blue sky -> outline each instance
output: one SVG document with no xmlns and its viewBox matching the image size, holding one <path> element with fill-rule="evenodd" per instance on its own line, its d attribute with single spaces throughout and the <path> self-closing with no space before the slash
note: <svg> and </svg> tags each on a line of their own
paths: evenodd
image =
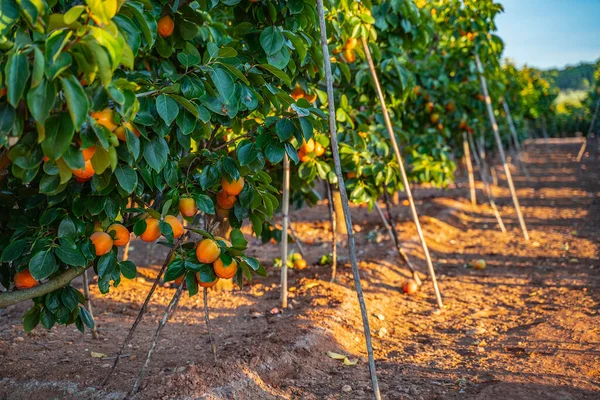
<svg viewBox="0 0 600 400">
<path fill-rule="evenodd" d="M 534 67 L 543 68 L 562 67 L 568 64 L 572 65 L 584 61 L 592 62 L 600 58 L 600 0 L 496 0 L 504 5 L 505 12 L 497 17 L 498 33 L 505 42 L 505 56 L 515 60 L 518 65 L 527 64 Z"/>
</svg>

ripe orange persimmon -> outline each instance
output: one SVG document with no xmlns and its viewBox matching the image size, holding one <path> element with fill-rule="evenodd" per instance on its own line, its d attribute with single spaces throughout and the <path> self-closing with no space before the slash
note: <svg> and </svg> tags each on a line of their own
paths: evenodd
<svg viewBox="0 0 600 400">
<path fill-rule="evenodd" d="M 217 276 L 213 282 L 202 282 L 199 273 L 197 273 L 196 276 L 198 283 L 199 286 L 205 288 L 210 288 L 214 286 L 219 280 L 220 278 Z"/>
<path fill-rule="evenodd" d="M 298 152 L 298 155 L 300 162 L 307 162 L 311 160 L 312 160 L 312 158 L 309 154 L 308 156 L 305 151 L 301 148 Z"/>
<path fill-rule="evenodd" d="M 185 217 L 191 217 L 195 215 L 198 209 L 196 203 L 195 199 L 188 197 L 182 197 L 184 198 L 180 198 L 178 206 L 179 208 L 180 213 Z"/>
<path fill-rule="evenodd" d="M 90 239 L 94 245 L 96 253 L 96 256 L 101 256 L 106 254 L 111 251 L 114 243 L 112 237 L 108 234 L 104 232 L 94 232 L 90 237 Z"/>
<path fill-rule="evenodd" d="M 231 196 L 236 196 L 240 194 L 244 187 L 245 182 L 243 178 L 241 176 L 237 181 L 229 182 L 227 179 L 223 178 L 222 181 L 222 188 L 225 193 Z"/>
<path fill-rule="evenodd" d="M 198 259 L 201 263 L 209 264 L 214 262 L 220 257 L 221 251 L 217 243 L 210 239 L 205 239 L 198 243 L 196 250 L 196 255 Z"/>
<path fill-rule="evenodd" d="M 436 124 L 439 120 L 440 117 L 439 114 L 435 113 L 430 115 L 430 120 L 432 124 Z"/>
<path fill-rule="evenodd" d="M 403 286 L 403 291 L 408 294 L 413 294 L 417 292 L 418 290 L 418 286 L 416 282 L 414 280 L 410 279 L 411 280 L 406 281 Z"/>
<path fill-rule="evenodd" d="M 118 138 L 118 139 L 122 141 L 126 141 L 126 129 L 128 129 L 138 137 L 140 136 L 140 132 L 139 131 L 132 123 L 128 122 L 127 122 L 120 126 L 114 130 L 114 132 Z"/>
<path fill-rule="evenodd" d="M 18 272 L 14 275 L 14 279 L 15 287 L 20 290 L 27 289 L 37 286 L 38 284 L 37 280 L 34 279 L 29 270 L 30 269 L 26 269 Z"/>
<path fill-rule="evenodd" d="M 481 259 L 480 259 L 476 261 L 475 262 L 473 265 L 476 270 L 480 270 L 485 269 L 486 265 L 486 264 L 485 260 Z"/>
<path fill-rule="evenodd" d="M 146 224 L 146 228 L 144 232 L 139 236 L 143 241 L 148 242 L 152 242 L 156 240 L 160 237 L 161 233 L 158 220 L 152 217 L 149 217 L 145 220 Z"/>
<path fill-rule="evenodd" d="M 158 32 L 161 37 L 165 38 L 171 36 L 174 30 L 174 22 L 172 17 L 168 15 L 164 15 L 158 22 Z"/>
<path fill-rule="evenodd" d="M 428 104 L 427 102 L 426 108 L 427 106 L 427 111 L 430 113 L 432 113 L 434 109 L 435 105 L 433 102 L 429 102 Z"/>
<path fill-rule="evenodd" d="M 316 142 L 315 147 L 315 151 L 314 149 L 315 154 L 317 157 L 322 156 L 325 152 L 325 148 L 318 142 Z"/>
<path fill-rule="evenodd" d="M 81 149 L 84 160 L 85 161 L 86 161 L 90 160 L 93 155 L 94 155 L 96 150 L 96 146 L 92 146 L 90 147 L 85 149 Z"/>
<path fill-rule="evenodd" d="M 172 229 L 174 238 L 180 238 L 184 231 L 184 229 L 182 224 L 175 216 L 171 215 L 167 215 L 164 219 L 164 221 L 170 225 Z"/>
<path fill-rule="evenodd" d="M 109 108 L 104 109 L 104 110 L 91 113 L 91 117 L 97 121 L 101 125 L 105 127 L 111 131 L 114 131 L 118 126 L 114 121 L 114 111 Z"/>
<path fill-rule="evenodd" d="M 219 240 L 224 242 L 227 248 L 228 247 L 232 247 L 232 243 L 224 238 L 223 237 L 215 236 L 215 240 Z"/>
<path fill-rule="evenodd" d="M 217 205 L 223 209 L 228 210 L 233 208 L 237 198 L 234 196 L 228 195 L 224 190 L 220 190 L 217 194 Z"/>
<path fill-rule="evenodd" d="M 92 164 L 90 160 L 86 160 L 83 169 L 76 169 L 72 170 L 73 175 L 77 176 L 76 177 L 81 179 L 81 181 L 85 181 L 91 179 L 95 173 Z"/>
<path fill-rule="evenodd" d="M 225 266 L 222 260 L 219 257 L 213 264 L 213 268 L 215 273 L 219 278 L 228 279 L 232 278 L 236 274 L 238 266 L 236 261 L 233 258 L 229 265 Z"/>
<path fill-rule="evenodd" d="M 449 112 L 454 112 L 455 108 L 455 104 L 452 102 L 451 102 L 446 105 L 446 110 Z"/>
<path fill-rule="evenodd" d="M 349 179 L 353 179 L 357 177 L 357 176 L 356 172 L 352 171 L 351 171 L 347 173 L 346 176 Z"/>
<path fill-rule="evenodd" d="M 358 40 L 355 38 L 349 38 L 346 42 L 346 43 L 344 47 L 345 50 L 353 50 L 356 48 L 358 44 Z"/>
<path fill-rule="evenodd" d="M 187 274 L 184 274 L 179 277 L 180 278 L 175 279 L 174 283 L 178 286 L 179 286 L 184 279 L 186 275 Z"/>
<path fill-rule="evenodd" d="M 306 260 L 302 259 L 299 259 L 293 262 L 295 263 L 293 264 L 295 269 L 302 270 L 306 268 L 307 264 Z"/>
<path fill-rule="evenodd" d="M 315 151 L 315 142 L 311 137 L 308 142 L 304 140 L 302 145 L 301 148 L 306 154 L 311 153 Z"/>
<path fill-rule="evenodd" d="M 309 103 L 313 103 L 317 98 L 317 94 L 311 94 L 313 95 L 305 94 L 305 98 Z"/>
<path fill-rule="evenodd" d="M 348 63 L 352 63 L 356 61 L 356 56 L 354 51 L 352 50 L 344 50 L 342 53 L 342 54 L 344 58 Z"/>
<path fill-rule="evenodd" d="M 128 229 L 124 226 L 120 224 L 116 223 L 109 226 L 107 230 L 109 234 L 114 231 L 114 242 L 113 242 L 115 246 L 120 247 L 125 246 L 130 240 L 130 233 Z"/>
<path fill-rule="evenodd" d="M 297 86 L 292 90 L 291 95 L 291 97 L 296 101 L 300 99 L 305 97 L 305 93 L 303 89 L 299 86 Z"/>
</svg>

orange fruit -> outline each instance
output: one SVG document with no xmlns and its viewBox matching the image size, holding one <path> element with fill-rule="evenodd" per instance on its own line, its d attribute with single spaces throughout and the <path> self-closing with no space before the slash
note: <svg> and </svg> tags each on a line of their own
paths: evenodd
<svg viewBox="0 0 600 400">
<path fill-rule="evenodd" d="M 305 98 L 309 103 L 313 103 L 317 98 L 317 94 L 314 94 L 310 95 L 306 94 L 305 97 Z"/>
<path fill-rule="evenodd" d="M 182 275 L 173 282 L 178 286 L 179 286 L 184 279 L 186 275 L 185 273 Z"/>
<path fill-rule="evenodd" d="M 38 282 L 32 276 L 28 268 L 19 272 L 14 275 L 14 279 L 15 287 L 20 290 L 27 289 L 37 286 Z"/>
<path fill-rule="evenodd" d="M 426 106 L 429 113 L 432 113 L 434 109 L 435 106 L 433 102 L 428 102 Z"/>
<path fill-rule="evenodd" d="M 130 233 L 128 229 L 124 226 L 120 224 L 116 223 L 109 226 L 107 230 L 107 233 L 115 232 L 114 237 L 114 242 L 113 242 L 115 246 L 120 247 L 125 246 L 130 240 Z"/>
<path fill-rule="evenodd" d="M 413 294 L 417 292 L 418 290 L 418 286 L 416 282 L 414 280 L 410 279 L 411 280 L 406 281 L 403 286 L 403 291 L 408 294 Z"/>
<path fill-rule="evenodd" d="M 164 15 L 158 22 L 158 32 L 161 37 L 165 38 L 171 36 L 174 30 L 174 22 L 172 17 L 168 15 Z"/>
<path fill-rule="evenodd" d="M 435 113 L 430 115 L 430 120 L 432 124 L 436 124 L 439 120 L 440 117 L 439 114 Z"/>
<path fill-rule="evenodd" d="M 161 235 L 159 224 L 158 220 L 152 217 L 148 217 L 145 221 L 146 221 L 146 228 L 144 232 L 139 236 L 143 241 L 148 242 L 152 242 L 158 239 Z"/>
<path fill-rule="evenodd" d="M 232 243 L 224 238 L 223 237 L 215 236 L 215 240 L 219 240 L 224 242 L 227 248 L 228 247 L 232 247 Z"/>
<path fill-rule="evenodd" d="M 305 151 L 301 148 L 298 152 L 298 155 L 300 162 L 307 162 L 311 160 L 312 158 L 311 156 L 307 155 Z"/>
<path fill-rule="evenodd" d="M 205 239 L 198 243 L 196 250 L 196 254 L 198 261 L 202 263 L 209 264 L 214 262 L 220 257 L 221 251 L 217 243 L 210 239 Z"/>
<path fill-rule="evenodd" d="M 292 90 L 291 95 L 291 97 L 296 101 L 301 98 L 305 97 L 305 93 L 303 89 L 299 86 L 297 86 Z"/>
<path fill-rule="evenodd" d="M 351 171 L 347 173 L 346 176 L 349 179 L 353 179 L 357 177 L 357 176 L 356 172 L 352 171 Z"/>
<path fill-rule="evenodd" d="M 217 276 L 213 282 L 202 282 L 199 273 L 197 273 L 196 276 L 198 283 L 199 286 L 204 288 L 208 288 L 212 287 L 219 281 L 219 277 Z"/>
<path fill-rule="evenodd" d="M 356 48 L 358 44 L 358 40 L 355 38 L 349 38 L 346 42 L 345 46 L 344 47 L 345 50 L 352 50 Z"/>
<path fill-rule="evenodd" d="M 92 146 L 90 147 L 85 149 L 81 149 L 84 160 L 85 161 L 89 161 L 94 154 L 96 150 L 96 146 Z"/>
<path fill-rule="evenodd" d="M 227 194 L 224 190 L 220 190 L 217 195 L 217 205 L 223 209 L 228 210 L 233 208 L 236 201 L 236 196 L 232 196 Z"/>
<path fill-rule="evenodd" d="M 138 137 L 140 136 L 140 132 L 131 122 L 127 122 L 115 129 L 114 133 L 115 133 L 119 140 L 124 141 L 126 141 L 126 129 L 128 129 Z"/>
<path fill-rule="evenodd" d="M 342 54 L 344 58 L 348 63 L 352 63 L 356 61 L 356 56 L 354 51 L 352 50 L 344 50 L 342 53 Z"/>
<path fill-rule="evenodd" d="M 108 108 L 104 109 L 104 110 L 91 113 L 91 117 L 97 121 L 101 125 L 105 127 L 111 131 L 114 131 L 118 127 L 114 121 L 114 111 Z"/>
<path fill-rule="evenodd" d="M 307 262 L 303 259 L 299 259 L 295 261 L 294 262 L 294 268 L 299 269 L 297 270 L 302 270 L 306 268 L 307 264 Z"/>
<path fill-rule="evenodd" d="M 225 193 L 231 196 L 236 196 L 240 194 L 244 187 L 245 182 L 243 178 L 241 177 L 236 181 L 234 181 L 230 183 L 227 179 L 223 178 L 222 181 L 222 188 Z"/>
<path fill-rule="evenodd" d="M 304 139 L 303 142 L 303 143 L 300 149 L 304 151 L 306 154 L 311 153 L 315 151 L 315 141 L 311 138 L 307 143 Z"/>
<path fill-rule="evenodd" d="M 170 225 L 172 229 L 174 238 L 180 238 L 184 231 L 184 229 L 182 224 L 175 216 L 171 215 L 167 215 L 164 219 L 164 221 Z"/>
<path fill-rule="evenodd" d="M 318 142 L 316 142 L 315 147 L 315 151 L 314 149 L 315 154 L 317 157 L 322 156 L 325 152 L 325 148 Z"/>
<path fill-rule="evenodd" d="M 236 274 L 238 266 L 236 261 L 232 258 L 230 265 L 225 266 L 222 260 L 219 257 L 213 264 L 213 268 L 215 273 L 219 278 L 228 279 L 232 278 Z"/>
<path fill-rule="evenodd" d="M 485 269 L 486 265 L 486 264 L 485 260 L 481 259 L 479 259 L 473 265 L 476 270 L 480 270 Z"/>
<path fill-rule="evenodd" d="M 179 206 L 179 210 L 181 214 L 185 217 L 191 217 L 195 215 L 197 211 L 197 206 L 194 198 L 185 197 L 184 198 L 180 198 L 178 206 Z"/>
<path fill-rule="evenodd" d="M 91 179 L 95 173 L 92 164 L 90 160 L 86 160 L 83 169 L 76 169 L 72 170 L 73 175 L 74 175 L 78 178 L 79 178 L 83 181 L 85 181 Z"/>
<path fill-rule="evenodd" d="M 90 239 L 94 245 L 97 256 L 101 256 L 106 254 L 111 251 L 114 243 L 112 237 L 108 234 L 104 232 L 94 232 L 90 237 Z"/>
</svg>

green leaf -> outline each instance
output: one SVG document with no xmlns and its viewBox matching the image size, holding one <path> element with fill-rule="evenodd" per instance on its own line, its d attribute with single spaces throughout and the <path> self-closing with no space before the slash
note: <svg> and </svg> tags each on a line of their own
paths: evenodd
<svg viewBox="0 0 600 400">
<path fill-rule="evenodd" d="M 81 320 L 89 329 L 93 329 L 95 327 L 95 323 L 91 315 L 87 309 L 81 306 L 80 305 L 79 312 L 79 316 Z"/>
<path fill-rule="evenodd" d="M 211 72 L 210 75 L 215 87 L 227 104 L 232 98 L 234 94 L 234 82 L 230 74 L 225 70 L 216 66 Z"/>
<path fill-rule="evenodd" d="M 73 74 L 65 77 L 60 78 L 71 118 L 77 132 L 87 117 L 90 106 L 89 100 L 80 83 Z"/>
<path fill-rule="evenodd" d="M 76 266 L 83 267 L 87 265 L 87 262 L 82 253 L 77 249 L 73 249 L 63 245 L 56 249 L 55 252 L 59 259 L 69 266 Z"/>
<path fill-rule="evenodd" d="M 57 89 L 54 82 L 50 82 L 43 78 L 42 81 L 34 88 L 30 89 L 27 95 L 27 103 L 30 111 L 36 122 L 40 124 L 43 124 L 49 116 L 50 112 L 54 106 L 57 94 Z"/>
<path fill-rule="evenodd" d="M 16 4 L 14 0 L 0 0 L 0 10 L 2 10 L 2 15 L 0 25 L 0 38 L 6 35 L 12 27 L 19 17 L 19 11 Z"/>
<path fill-rule="evenodd" d="M 41 280 L 46 278 L 58 270 L 58 265 L 54 255 L 54 251 L 50 248 L 44 250 L 38 251 L 31 259 L 29 263 L 29 270 L 34 279 Z"/>
<path fill-rule="evenodd" d="M 284 37 L 280 30 L 273 26 L 269 26 L 261 32 L 260 37 L 260 43 L 267 55 L 271 55 L 276 53 L 282 49 L 284 45 Z"/>
<path fill-rule="evenodd" d="M 287 118 L 283 118 L 276 122 L 275 131 L 281 142 L 286 141 L 292 137 L 295 130 L 294 124 Z"/>
<path fill-rule="evenodd" d="M 162 94 L 156 97 L 156 108 L 159 115 L 163 120 L 166 124 L 169 128 L 173 122 L 176 118 L 179 112 L 179 108 L 176 101 L 170 97 L 164 94 Z"/>
<path fill-rule="evenodd" d="M 151 142 L 145 142 L 144 147 L 144 158 L 150 167 L 159 173 L 163 169 L 167 161 L 169 150 L 168 145 L 164 139 L 159 137 L 155 137 Z"/>
<path fill-rule="evenodd" d="M 92 11 L 92 15 L 95 21 L 98 21 L 105 25 L 110 23 L 112 18 L 114 17 L 117 11 L 118 1 L 116 0 L 86 0 L 86 2 Z"/>
<path fill-rule="evenodd" d="M 164 278 L 164 282 L 169 282 L 174 280 L 180 277 L 185 272 L 184 263 L 181 258 L 175 258 L 168 266 Z"/>
<path fill-rule="evenodd" d="M 257 152 L 254 143 L 249 142 L 237 148 L 237 155 L 241 166 L 245 166 L 253 162 L 257 157 Z"/>
<path fill-rule="evenodd" d="M 26 57 L 23 53 L 17 52 L 9 55 L 7 63 L 6 63 L 4 80 L 7 87 L 7 97 L 8 101 L 13 107 L 17 107 L 17 105 L 23 96 L 26 84 L 29 78 L 30 74 L 29 64 Z"/>
<path fill-rule="evenodd" d="M 281 70 L 271 65 L 267 64 L 257 64 L 258 67 L 266 70 L 279 79 L 285 84 L 288 86 L 291 86 L 291 79 Z"/>
<path fill-rule="evenodd" d="M 61 293 L 61 303 L 71 311 L 75 310 L 77 307 L 79 302 L 78 301 L 78 297 L 76 293 L 75 293 L 77 290 L 67 285 Z"/>
<path fill-rule="evenodd" d="M 191 66 L 200 64 L 201 58 L 200 54 L 194 45 L 187 41 L 185 47 L 183 51 L 178 52 L 177 58 L 184 67 L 188 68 Z"/>
<path fill-rule="evenodd" d="M 3 251 L 0 257 L 0 262 L 9 262 L 14 260 L 21 256 L 28 242 L 28 239 L 20 239 L 11 242 Z"/>
<path fill-rule="evenodd" d="M 41 316 L 40 309 L 35 305 L 25 313 L 23 317 L 23 326 L 25 332 L 30 332 L 39 324 L 40 320 L 40 314 Z"/>
<path fill-rule="evenodd" d="M 132 262 L 128 260 L 120 263 L 119 262 L 120 270 L 121 272 L 124 277 L 131 280 L 135 278 L 137 274 L 137 272 L 136 265 Z"/>
<path fill-rule="evenodd" d="M 230 234 L 231 241 L 232 243 L 232 247 L 239 250 L 243 250 L 247 248 L 248 243 L 239 229 L 233 229 Z"/>
<path fill-rule="evenodd" d="M 203 212 L 210 215 L 214 215 L 215 213 L 215 209 L 214 204 L 212 200 L 209 196 L 203 194 L 199 194 L 194 196 L 194 198 L 196 201 L 198 208 Z"/>
<path fill-rule="evenodd" d="M 70 145 L 74 134 L 74 128 L 71 120 L 68 114 L 64 112 L 53 116 L 48 119 L 45 124 L 46 137 L 42 143 L 42 147 L 44 154 L 52 160 L 60 158 Z"/>
<path fill-rule="evenodd" d="M 100 279 L 110 275 L 116 267 L 117 263 L 116 257 L 113 251 L 112 251 L 100 257 L 97 264 L 98 275 Z"/>
<path fill-rule="evenodd" d="M 44 56 L 41 50 L 37 47 L 33 47 L 34 51 L 34 58 L 33 67 L 30 90 L 37 87 L 40 84 L 43 77 L 44 76 L 45 62 Z"/>
<path fill-rule="evenodd" d="M 127 193 L 127 194 L 131 194 L 135 189 L 138 182 L 138 178 L 137 174 L 133 168 L 127 165 L 121 165 L 116 168 L 115 173 L 117 180 L 119 184 Z"/>
<path fill-rule="evenodd" d="M 58 238 L 62 238 L 65 237 L 73 239 L 77 237 L 77 229 L 73 221 L 70 217 L 65 217 L 61 222 L 58 229 Z"/>
</svg>

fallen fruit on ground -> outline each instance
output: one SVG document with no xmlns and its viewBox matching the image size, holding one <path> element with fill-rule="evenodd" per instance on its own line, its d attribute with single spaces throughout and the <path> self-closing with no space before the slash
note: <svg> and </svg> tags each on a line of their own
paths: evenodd
<svg viewBox="0 0 600 400">
<path fill-rule="evenodd" d="M 475 261 L 474 265 L 474 269 L 479 270 L 485 269 L 486 268 L 486 264 L 485 260 L 481 259 Z"/>
<path fill-rule="evenodd" d="M 413 280 L 412 279 L 406 281 L 403 286 L 403 290 L 405 293 L 410 295 L 415 293 L 418 291 L 418 287 L 417 283 Z"/>
</svg>

